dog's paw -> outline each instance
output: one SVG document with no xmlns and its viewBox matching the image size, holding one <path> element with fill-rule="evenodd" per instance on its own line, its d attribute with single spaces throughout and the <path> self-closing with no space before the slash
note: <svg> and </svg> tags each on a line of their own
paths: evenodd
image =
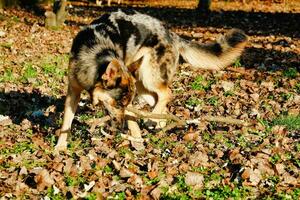
<svg viewBox="0 0 300 200">
<path fill-rule="evenodd" d="M 144 144 L 142 143 L 144 142 L 131 141 L 131 144 L 134 149 L 138 151 L 144 150 L 145 148 Z"/>
<path fill-rule="evenodd" d="M 156 122 L 156 127 L 154 128 L 159 129 L 160 129 L 164 128 L 167 124 L 167 120 L 163 119 L 155 119 L 152 121 Z"/>
<path fill-rule="evenodd" d="M 65 151 L 63 152 L 67 151 L 67 139 L 68 133 L 60 133 L 58 141 L 55 147 L 54 152 L 55 154 L 59 154 L 59 152 Z"/>
</svg>

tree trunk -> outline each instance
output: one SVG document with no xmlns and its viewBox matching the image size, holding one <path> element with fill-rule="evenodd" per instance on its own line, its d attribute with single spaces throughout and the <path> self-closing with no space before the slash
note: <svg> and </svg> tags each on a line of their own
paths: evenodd
<svg viewBox="0 0 300 200">
<path fill-rule="evenodd" d="M 46 28 L 55 29 L 60 28 L 63 24 L 65 20 L 67 14 L 66 9 L 67 1 L 65 0 L 55 0 L 53 6 L 53 11 L 49 11 L 45 12 L 46 19 L 45 20 L 45 24 Z"/>
<path fill-rule="evenodd" d="M 199 0 L 198 7 L 197 8 L 198 10 L 207 12 L 210 11 L 211 0 Z"/>
<path fill-rule="evenodd" d="M 0 0 L 0 9 L 3 9 L 5 6 L 5 0 Z"/>
<path fill-rule="evenodd" d="M 59 27 L 61 27 L 63 24 L 66 18 L 67 13 L 65 8 L 66 8 L 67 3 L 66 0 L 61 0 L 60 3 L 60 5 L 56 12 L 55 11 L 55 9 L 54 12 L 55 12 L 56 16 L 56 25 Z"/>
<path fill-rule="evenodd" d="M 19 5 L 20 1 L 19 3 L 19 0 L 0 0 L 0 9 L 2 9 L 6 7 L 11 7 Z"/>
</svg>

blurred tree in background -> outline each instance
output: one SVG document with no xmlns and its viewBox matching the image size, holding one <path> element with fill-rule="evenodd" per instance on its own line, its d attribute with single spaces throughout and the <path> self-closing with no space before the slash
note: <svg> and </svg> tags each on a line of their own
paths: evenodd
<svg viewBox="0 0 300 200">
<path fill-rule="evenodd" d="M 0 8 L 8 7 L 21 6 L 34 5 L 40 3 L 50 3 L 54 1 L 52 0 L 0 0 Z"/>
<path fill-rule="evenodd" d="M 211 0 L 199 0 L 197 8 L 198 10 L 208 12 L 210 10 Z"/>
</svg>

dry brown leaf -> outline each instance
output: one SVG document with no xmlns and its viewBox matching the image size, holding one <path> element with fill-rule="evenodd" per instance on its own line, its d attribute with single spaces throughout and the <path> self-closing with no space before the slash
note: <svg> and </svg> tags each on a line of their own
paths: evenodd
<svg viewBox="0 0 300 200">
<path fill-rule="evenodd" d="M 262 178 L 261 172 L 257 169 L 253 170 L 254 169 L 250 169 L 249 174 L 249 180 L 253 186 L 257 186 L 260 182 Z"/>
<path fill-rule="evenodd" d="M 64 171 L 64 173 L 69 174 L 71 170 L 71 168 L 73 164 L 73 159 L 71 158 L 69 158 L 65 160 Z"/>
<path fill-rule="evenodd" d="M 185 183 L 189 186 L 193 186 L 193 187 L 198 189 L 202 188 L 204 179 L 204 176 L 202 174 L 195 172 L 187 172 L 186 176 L 185 177 Z"/>
<path fill-rule="evenodd" d="M 46 188 L 50 187 L 54 184 L 54 180 L 53 179 L 50 175 L 48 171 L 49 170 L 43 169 L 39 170 L 39 171 L 34 178 L 36 183 L 37 183 L 37 188 L 39 191 L 43 191 Z"/>
<path fill-rule="evenodd" d="M 189 157 L 189 164 L 193 166 L 194 167 L 204 166 L 205 167 L 209 166 L 208 159 L 209 161 L 207 154 L 204 152 L 198 151 L 196 152 Z"/>
<path fill-rule="evenodd" d="M 184 135 L 183 139 L 186 141 L 193 141 L 198 139 L 199 135 L 199 133 L 197 132 L 190 132 L 192 133 L 188 133 Z"/>
<path fill-rule="evenodd" d="M 120 170 L 120 171 L 119 175 L 123 178 L 127 178 L 133 176 L 134 174 L 134 173 L 124 167 L 123 166 Z"/>
<path fill-rule="evenodd" d="M 221 85 L 224 91 L 224 92 L 233 91 L 234 87 L 234 83 L 230 81 L 221 81 Z"/>
</svg>

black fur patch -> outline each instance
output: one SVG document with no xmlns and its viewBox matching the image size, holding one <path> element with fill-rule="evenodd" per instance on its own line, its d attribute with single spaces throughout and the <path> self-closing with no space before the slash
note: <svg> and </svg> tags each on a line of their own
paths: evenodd
<svg viewBox="0 0 300 200">
<path fill-rule="evenodd" d="M 76 57 L 77 57 L 79 52 L 82 47 L 82 46 L 86 46 L 87 48 L 91 48 L 97 43 L 95 33 L 94 35 L 94 30 L 90 28 L 86 28 L 78 33 L 76 37 L 74 38 L 72 46 L 71 51 L 75 58 Z"/>
<path fill-rule="evenodd" d="M 141 40 L 141 35 L 139 31 L 139 30 L 136 25 L 135 25 L 130 21 L 129 21 L 122 19 L 117 19 L 116 21 L 119 27 L 121 37 L 120 41 L 116 41 L 112 40 L 113 42 L 120 43 L 122 47 L 123 45 L 124 54 L 126 53 L 127 45 L 127 43 L 132 34 L 133 35 L 135 36 L 135 44 L 138 44 Z M 125 54 L 124 57 L 126 56 Z"/>
<path fill-rule="evenodd" d="M 109 20 L 110 14 L 106 14 L 108 13 L 104 14 L 100 17 L 92 21 L 91 25 L 92 23 L 92 25 L 97 24 L 103 23 L 107 24 L 111 23 L 110 18 Z"/>
<path fill-rule="evenodd" d="M 221 55 L 222 53 L 222 46 L 218 43 L 214 43 L 211 45 L 207 46 L 207 50 L 211 53 L 217 56 Z"/>
<path fill-rule="evenodd" d="M 149 34 L 145 41 L 144 42 L 144 46 L 149 47 L 154 47 L 158 44 L 159 40 L 158 41 L 158 36 L 154 34 Z"/>
<path fill-rule="evenodd" d="M 229 46 L 230 45 L 232 47 L 234 47 L 240 43 L 244 42 L 244 40 L 245 42 L 247 38 L 243 31 L 239 30 L 234 30 L 233 32 L 226 37 L 226 40 Z"/>
<path fill-rule="evenodd" d="M 160 66 L 160 75 L 164 82 L 167 83 L 168 81 L 168 77 L 167 64 L 166 63 L 162 63 Z"/>
<path fill-rule="evenodd" d="M 110 57 L 116 58 L 118 57 L 117 52 L 113 49 L 106 49 L 102 50 L 103 51 L 97 53 L 96 56 L 97 58 Z"/>
<path fill-rule="evenodd" d="M 96 58 L 98 65 L 98 70 L 96 78 L 96 80 L 101 82 L 102 81 L 101 78 L 102 76 L 105 72 L 109 63 L 110 63 L 111 58 L 116 58 L 118 57 L 116 51 L 112 49 L 104 49 L 103 51 L 99 52 L 96 54 Z"/>
<path fill-rule="evenodd" d="M 104 18 L 103 21 L 100 21 L 101 18 L 97 20 L 98 23 L 96 24 L 95 29 L 98 32 L 103 36 L 109 37 L 112 41 L 116 43 L 120 43 L 120 38 L 121 38 L 119 33 L 117 29 L 114 25 L 109 18 Z"/>
<path fill-rule="evenodd" d="M 165 52 L 166 49 L 164 45 L 161 44 L 155 49 L 157 53 L 157 58 L 159 62 L 163 56 L 164 56 Z"/>
</svg>

